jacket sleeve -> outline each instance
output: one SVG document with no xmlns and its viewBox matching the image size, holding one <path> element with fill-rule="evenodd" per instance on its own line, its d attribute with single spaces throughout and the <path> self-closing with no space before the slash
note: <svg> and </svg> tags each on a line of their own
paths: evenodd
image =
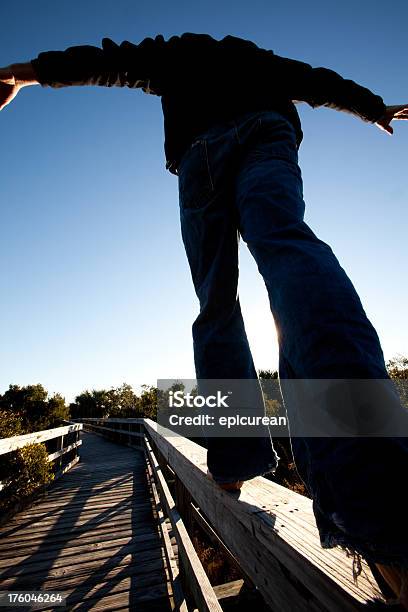
<svg viewBox="0 0 408 612">
<path fill-rule="evenodd" d="M 273 54 L 277 77 L 284 86 L 289 97 L 295 101 L 304 101 L 314 108 L 322 106 L 351 113 L 368 122 L 375 122 L 384 114 L 386 107 L 381 97 L 376 95 L 366 88 L 349 79 L 345 79 L 332 70 L 320 67 L 314 68 L 309 64 L 276 55 Z"/>
<path fill-rule="evenodd" d="M 40 53 L 37 58 L 30 60 L 39 82 L 44 87 L 58 88 L 68 86 L 96 85 L 109 87 L 113 86 L 135 88 L 140 87 L 147 93 L 160 95 L 165 73 L 165 62 L 168 43 L 165 42 L 163 36 L 159 35 L 155 39 L 146 38 L 138 45 L 125 41 L 119 45 L 108 38 L 102 39 L 102 48 L 88 45 L 70 47 L 63 51 L 48 51 Z"/>
</svg>

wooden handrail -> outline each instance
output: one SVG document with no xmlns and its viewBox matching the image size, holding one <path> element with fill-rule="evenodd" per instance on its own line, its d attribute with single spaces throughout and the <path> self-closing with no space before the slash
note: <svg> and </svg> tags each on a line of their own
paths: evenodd
<svg viewBox="0 0 408 612">
<path fill-rule="evenodd" d="M 314 518 L 311 500 L 265 478 L 259 477 L 245 483 L 239 494 L 228 494 L 206 477 L 206 449 L 150 420 L 145 418 L 146 434 L 181 481 L 211 526 L 239 562 L 242 568 L 259 590 L 270 607 L 284 612 L 316 610 L 328 612 L 341 612 L 379 607 L 383 608 L 384 600 L 367 564 L 363 561 L 363 571 L 355 584 L 352 572 L 352 561 L 341 548 L 322 550 Z"/>
<path fill-rule="evenodd" d="M 83 427 L 81 423 L 76 423 L 71 425 L 45 430 L 30 433 L 2 439 L 0 439 L 0 455 L 9 453 L 30 444 L 40 443 L 43 442 L 66 435 L 72 432 L 81 430 Z"/>
<path fill-rule="evenodd" d="M 49 441 L 55 439 L 61 439 L 60 447 L 57 451 L 48 454 L 48 462 L 54 462 L 54 479 L 58 478 L 64 474 L 74 466 L 79 460 L 78 448 L 83 443 L 79 438 L 79 433 L 83 428 L 82 423 L 73 423 L 61 427 L 24 434 L 7 438 L 0 439 L 0 456 L 8 454 L 26 446 L 30 444 L 37 444 Z M 74 456 L 67 463 L 63 464 L 63 457 L 75 450 Z M 66 445 L 67 436 L 76 432 L 75 441 L 71 440 Z M 6 488 L 4 484 L 0 481 L 0 491 Z M 19 507 L 18 503 L 15 507 Z"/>
</svg>

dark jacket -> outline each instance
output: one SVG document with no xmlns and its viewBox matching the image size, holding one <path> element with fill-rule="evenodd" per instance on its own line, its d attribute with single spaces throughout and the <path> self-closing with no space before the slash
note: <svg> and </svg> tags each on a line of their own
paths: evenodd
<svg viewBox="0 0 408 612">
<path fill-rule="evenodd" d="M 262 110 L 278 110 L 291 121 L 296 129 L 298 147 L 303 137 L 299 116 L 292 101 L 305 101 L 314 108 L 324 106 L 353 113 L 365 121 L 374 122 L 385 112 L 385 106 L 381 97 L 350 80 L 344 79 L 334 71 L 324 68 L 313 68 L 308 64 L 276 55 L 273 51 L 260 48 L 252 42 L 228 35 L 219 41 L 206 34 L 185 33 L 165 41 L 162 35 L 145 39 L 138 44 L 125 41 L 118 45 L 108 38 L 102 39 L 102 49 L 91 46 L 75 46 L 62 51 L 43 52 L 31 62 L 41 85 L 55 88 L 72 85 L 93 85 L 141 88 L 144 92 L 161 96 L 164 119 L 166 167 L 176 175 L 179 160 L 193 139 L 214 124 L 231 119 L 244 112 Z"/>
</svg>

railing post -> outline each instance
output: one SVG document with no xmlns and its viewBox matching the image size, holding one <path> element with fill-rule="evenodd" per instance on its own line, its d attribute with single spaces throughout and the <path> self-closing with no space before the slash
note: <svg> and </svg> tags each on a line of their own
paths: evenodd
<svg viewBox="0 0 408 612">
<path fill-rule="evenodd" d="M 191 537 L 193 529 L 193 517 L 191 504 L 192 498 L 190 494 L 177 475 L 175 475 L 174 492 L 175 496 L 175 500 L 177 508 L 182 518 L 188 532 Z"/>
<path fill-rule="evenodd" d="M 63 468 L 63 459 L 64 455 L 63 454 L 59 457 L 58 464 L 58 471 L 61 471 Z M 64 435 L 61 435 L 61 439 L 59 451 L 60 450 L 62 451 L 64 447 Z"/>
</svg>

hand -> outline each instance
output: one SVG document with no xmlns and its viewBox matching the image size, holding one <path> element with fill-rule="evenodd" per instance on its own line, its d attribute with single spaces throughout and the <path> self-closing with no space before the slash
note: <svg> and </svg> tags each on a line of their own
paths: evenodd
<svg viewBox="0 0 408 612">
<path fill-rule="evenodd" d="M 385 131 L 391 135 L 393 134 L 393 129 L 390 125 L 390 122 L 395 119 L 402 120 L 408 120 L 408 104 L 404 105 L 387 106 L 384 115 L 377 120 L 376 125 L 381 129 Z"/>
<path fill-rule="evenodd" d="M 21 86 L 17 84 L 14 76 L 9 68 L 0 68 L 0 111 L 13 100 L 19 91 Z"/>
</svg>

